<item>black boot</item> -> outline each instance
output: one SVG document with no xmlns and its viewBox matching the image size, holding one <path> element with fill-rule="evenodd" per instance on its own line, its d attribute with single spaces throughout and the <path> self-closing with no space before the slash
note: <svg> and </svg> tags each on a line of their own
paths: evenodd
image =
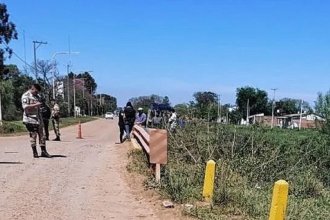
<svg viewBox="0 0 330 220">
<path fill-rule="evenodd" d="M 33 153 L 33 157 L 36 158 L 40 157 L 38 155 L 38 154 L 36 146 L 32 146 Z"/>
<path fill-rule="evenodd" d="M 61 141 L 59 136 L 56 136 L 55 140 L 54 138 L 53 141 Z"/>
<path fill-rule="evenodd" d="M 42 150 L 41 155 L 41 157 L 51 158 L 51 157 L 48 153 L 45 146 L 41 146 L 41 152 Z"/>
</svg>

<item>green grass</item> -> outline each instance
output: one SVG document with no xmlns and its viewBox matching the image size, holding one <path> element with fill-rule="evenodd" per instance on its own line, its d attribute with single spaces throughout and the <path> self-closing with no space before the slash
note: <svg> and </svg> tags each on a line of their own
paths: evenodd
<svg viewBox="0 0 330 220">
<path fill-rule="evenodd" d="M 195 203 L 202 200 L 202 192 L 205 164 L 210 158 L 217 162 L 215 189 L 212 208 L 197 207 L 191 210 L 189 214 L 200 219 L 267 219 L 270 208 L 273 184 L 279 179 L 283 179 L 289 182 L 289 197 L 287 213 L 287 219 L 307 220 L 312 219 L 322 220 L 330 219 L 330 136 L 312 129 L 301 131 L 263 128 L 263 127 L 247 127 L 216 125 L 197 123 L 189 125 L 184 129 L 169 137 L 169 162 L 162 171 L 162 181 L 160 185 L 154 185 L 152 176 L 147 183 L 148 187 L 153 186 L 164 195 L 178 203 Z M 145 164 L 145 160 L 141 159 L 141 155 L 133 162 Z"/>
<path fill-rule="evenodd" d="M 4 121 L 2 126 L 0 126 L 0 136 L 5 136 L 17 134 L 25 132 L 27 132 L 25 126 L 22 122 L 23 121 Z M 98 118 L 96 117 L 83 117 L 79 118 L 69 117 L 68 118 L 64 118 L 60 119 L 60 126 L 61 128 L 77 124 L 81 121 L 81 123 L 84 123 L 95 120 Z M 52 130 L 53 128 L 51 123 L 50 121 L 49 129 Z"/>
</svg>

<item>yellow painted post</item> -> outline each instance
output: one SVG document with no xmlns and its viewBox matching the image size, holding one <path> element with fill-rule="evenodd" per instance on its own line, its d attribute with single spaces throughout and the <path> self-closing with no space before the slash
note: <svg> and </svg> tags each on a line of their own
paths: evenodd
<svg viewBox="0 0 330 220">
<path fill-rule="evenodd" d="M 280 180 L 276 182 L 273 191 L 273 195 L 270 213 L 269 220 L 284 220 L 286 215 L 286 212 L 288 197 L 289 184 L 284 180 Z"/>
<path fill-rule="evenodd" d="M 213 196 L 214 190 L 215 171 L 215 167 L 216 163 L 213 160 L 209 160 L 207 163 L 205 173 L 204 185 L 203 192 L 203 196 L 206 202 L 211 202 Z"/>
</svg>

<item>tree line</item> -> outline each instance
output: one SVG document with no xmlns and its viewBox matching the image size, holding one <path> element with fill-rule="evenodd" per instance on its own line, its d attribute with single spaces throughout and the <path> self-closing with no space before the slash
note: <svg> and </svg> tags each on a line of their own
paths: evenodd
<svg viewBox="0 0 330 220">
<path fill-rule="evenodd" d="M 242 119 L 246 119 L 247 115 L 253 115 L 263 113 L 266 115 L 272 115 L 273 110 L 275 116 L 280 116 L 292 114 L 298 114 L 302 110 L 303 113 L 314 113 L 328 120 L 330 119 L 330 91 L 324 94 L 319 93 L 313 109 L 308 102 L 298 99 L 290 98 L 286 97 L 275 101 L 269 97 L 267 92 L 261 89 L 248 86 L 237 88 L 235 104 L 221 103 L 219 95 L 214 92 L 208 91 L 200 91 L 193 94 L 194 99 L 188 103 L 182 103 L 174 106 L 179 115 L 191 118 L 197 118 L 211 121 L 215 121 L 219 120 L 229 122 L 233 124 L 239 123 Z M 151 103 L 165 103 L 170 104 L 169 98 L 156 95 L 152 95 L 148 96 L 142 96 L 129 99 L 135 107 L 143 107 L 146 109 L 150 108 Z"/>
<path fill-rule="evenodd" d="M 91 74 L 87 72 L 78 74 L 72 73 L 72 72 L 67 75 L 56 78 L 56 83 L 60 82 L 63 86 L 63 94 L 56 94 L 56 99 L 60 106 L 61 110 L 61 116 L 63 117 L 74 116 L 74 95 L 76 102 L 76 106 L 80 108 L 80 115 L 101 115 L 108 111 L 114 111 L 117 107 L 117 99 L 114 97 L 107 94 L 96 94 L 97 84 Z M 41 78 L 36 80 L 32 77 L 22 72 L 14 65 L 9 65 L 4 67 L 9 69 L 8 73 L 0 79 L 0 91 L 2 103 L 2 113 L 3 119 L 8 121 L 13 120 L 20 120 L 22 116 L 21 97 L 31 84 L 38 82 L 43 88 L 43 95 L 47 104 L 53 97 L 53 87 L 52 83 Z"/>
<path fill-rule="evenodd" d="M 90 73 L 86 72 L 82 73 L 75 73 L 71 72 L 64 76 L 60 76 L 56 67 L 57 63 L 49 60 L 37 60 L 36 64 L 26 65 L 22 71 L 15 65 L 5 64 L 14 52 L 9 46 L 10 42 L 18 39 L 18 35 L 15 24 L 10 21 L 10 16 L 7 10 L 6 4 L 0 3 L 0 119 L 9 120 L 19 120 L 22 116 L 21 97 L 24 92 L 27 91 L 29 86 L 34 83 L 39 83 L 43 88 L 43 96 L 47 103 L 54 97 L 61 106 L 61 117 L 74 116 L 75 106 L 79 107 L 81 115 L 101 115 L 108 111 L 114 111 L 117 107 L 117 102 L 116 98 L 107 94 L 96 94 L 97 84 L 95 80 Z M 31 75 L 35 75 L 34 79 Z M 31 68 L 26 68 L 27 65 Z M 76 104 L 74 107 L 74 100 Z"/>
</svg>

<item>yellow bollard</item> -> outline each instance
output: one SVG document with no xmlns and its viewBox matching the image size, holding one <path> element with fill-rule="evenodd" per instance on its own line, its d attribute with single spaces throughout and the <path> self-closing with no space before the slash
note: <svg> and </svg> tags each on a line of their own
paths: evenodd
<svg viewBox="0 0 330 220">
<path fill-rule="evenodd" d="M 273 195 L 270 213 L 269 220 L 284 220 L 286 215 L 286 211 L 287 205 L 288 196 L 289 184 L 284 180 L 280 180 L 276 182 L 273 191 Z"/>
<path fill-rule="evenodd" d="M 209 160 L 207 163 L 205 173 L 204 185 L 203 192 L 203 196 L 206 202 L 211 202 L 213 196 L 214 190 L 215 171 L 215 167 L 216 163 L 213 160 Z"/>
</svg>

